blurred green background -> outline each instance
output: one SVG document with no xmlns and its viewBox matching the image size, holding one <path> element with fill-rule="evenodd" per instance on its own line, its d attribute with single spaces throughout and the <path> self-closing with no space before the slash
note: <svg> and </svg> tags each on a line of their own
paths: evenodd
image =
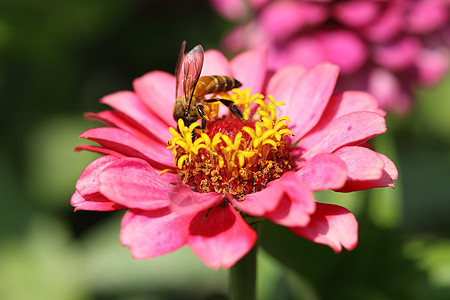
<svg viewBox="0 0 450 300">
<path fill-rule="evenodd" d="M 173 72 L 181 40 L 188 40 L 188 48 L 200 43 L 207 49 L 218 47 L 220 38 L 233 26 L 214 14 L 207 1 L 188 1 L 48 0 L 2 0 L 0 4 L 0 95 L 1 101 L 0 200 L 0 299 L 227 299 L 227 273 L 223 270 L 213 271 L 204 266 L 187 248 L 154 260 L 136 261 L 131 258 L 128 249 L 121 246 L 118 239 L 122 212 L 101 213 L 80 211 L 75 213 L 69 203 L 77 178 L 87 164 L 97 156 L 91 153 L 74 153 L 73 148 L 80 144 L 78 134 L 98 124 L 83 120 L 82 113 L 105 109 L 98 101 L 102 96 L 123 89 L 131 89 L 132 80 L 151 70 L 161 70 Z M 357 216 L 360 226 L 360 245 L 353 251 L 335 255 L 329 248 L 306 241 L 275 225 L 265 224 L 260 241 L 258 280 L 258 299 L 450 299 L 450 76 L 434 89 L 416 89 L 417 103 L 413 112 L 407 117 L 388 116 L 388 133 L 374 140 L 378 150 L 392 158 L 399 168 L 400 176 L 396 190 L 383 189 L 349 194 L 321 193 L 317 195 L 320 200 L 339 203 L 351 209 Z"/>
</svg>

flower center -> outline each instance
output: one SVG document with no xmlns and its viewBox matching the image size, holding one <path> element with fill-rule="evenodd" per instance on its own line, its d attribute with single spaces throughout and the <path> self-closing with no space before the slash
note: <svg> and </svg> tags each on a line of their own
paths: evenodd
<svg viewBox="0 0 450 300">
<path fill-rule="evenodd" d="M 277 118 L 276 108 L 282 102 L 275 102 L 271 95 L 266 102 L 263 95 L 258 94 L 250 96 L 250 90 L 243 91 L 235 89 L 229 97 L 242 112 L 244 120 L 240 120 L 231 115 L 220 118 L 210 118 L 204 133 L 198 128 L 200 124 L 196 122 L 186 127 L 182 119 L 178 120 L 179 133 L 173 128 L 169 129 L 173 137 L 169 140 L 167 149 L 171 149 L 174 156 L 174 162 L 184 183 L 188 185 L 197 192 L 204 192 L 228 193 L 242 201 L 245 195 L 259 191 L 265 187 L 268 182 L 280 178 L 282 174 L 293 167 L 292 157 L 286 140 L 288 135 L 293 135 L 286 124 L 287 117 Z"/>
</svg>

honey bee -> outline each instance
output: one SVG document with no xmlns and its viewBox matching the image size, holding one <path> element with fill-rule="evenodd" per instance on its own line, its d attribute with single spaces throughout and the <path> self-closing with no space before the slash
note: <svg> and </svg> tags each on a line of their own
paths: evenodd
<svg viewBox="0 0 450 300">
<path fill-rule="evenodd" d="M 201 118 L 202 120 L 201 126 L 203 131 L 205 129 L 207 120 L 208 119 L 217 115 L 218 105 L 213 105 L 219 102 L 227 106 L 236 117 L 242 120 L 243 118 L 239 109 L 234 105 L 233 101 L 219 98 L 205 99 L 205 95 L 229 91 L 243 85 L 236 79 L 229 76 L 200 76 L 203 65 L 204 57 L 204 52 L 201 45 L 196 46 L 186 54 L 184 53 L 186 43 L 184 40 L 181 47 L 175 72 L 176 78 L 176 100 L 173 113 L 174 120 L 182 119 L 187 127 Z"/>
</svg>

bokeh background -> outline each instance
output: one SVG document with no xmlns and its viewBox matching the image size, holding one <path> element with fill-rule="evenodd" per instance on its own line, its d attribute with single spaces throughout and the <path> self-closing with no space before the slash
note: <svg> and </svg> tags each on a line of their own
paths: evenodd
<svg viewBox="0 0 450 300">
<path fill-rule="evenodd" d="M 0 299 L 227 299 L 227 275 L 225 270 L 213 271 L 207 268 L 186 248 L 160 258 L 136 262 L 119 242 L 120 221 L 123 212 L 74 212 L 69 202 L 77 178 L 87 164 L 97 156 L 91 153 L 74 153 L 73 148 L 81 143 L 77 136 L 83 131 L 98 124 L 82 119 L 83 112 L 105 109 L 98 101 L 104 95 L 131 87 L 132 80 L 151 70 L 163 70 L 173 73 L 181 41 L 188 40 L 188 48 L 201 43 L 205 49 L 218 48 L 222 37 L 233 25 L 219 17 L 206 1 L 84 0 L 1 0 L 0 5 L 0 86 L 1 112 L 0 183 Z M 388 116 L 388 132 L 374 141 L 377 150 L 391 157 L 399 168 L 400 176 L 395 190 L 384 189 L 348 194 L 323 193 L 316 195 L 320 200 L 340 203 L 355 212 L 360 225 L 360 242 L 355 250 L 337 255 L 328 248 L 302 239 L 275 225 L 265 224 L 260 241 L 257 299 L 450 299 L 450 79 L 448 75 L 437 87 L 425 89 L 415 88 L 416 104 L 411 114 L 401 117 L 393 115 Z"/>
</svg>

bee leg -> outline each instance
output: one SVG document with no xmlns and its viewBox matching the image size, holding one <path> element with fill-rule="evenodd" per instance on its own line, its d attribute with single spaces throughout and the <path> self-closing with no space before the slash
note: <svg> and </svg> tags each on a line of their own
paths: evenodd
<svg viewBox="0 0 450 300">
<path fill-rule="evenodd" d="M 197 111 L 200 116 L 202 120 L 202 130 L 203 132 L 206 126 L 206 120 L 207 122 L 205 114 L 203 110 L 203 106 L 201 105 L 197 105 Z"/>
<path fill-rule="evenodd" d="M 244 120 L 243 116 L 240 110 L 235 106 L 233 101 L 225 99 L 217 98 L 213 99 L 206 99 L 202 100 L 202 101 L 207 103 L 216 102 L 218 101 L 225 105 L 225 106 L 229 108 L 229 109 L 233 114 L 234 116 L 240 120 Z"/>
<path fill-rule="evenodd" d="M 233 101 L 224 99 L 217 98 L 219 99 L 215 99 L 213 100 L 218 101 L 225 105 L 225 106 L 229 108 L 229 109 L 233 114 L 234 116 L 240 120 L 244 120 L 241 111 L 235 106 Z"/>
</svg>

